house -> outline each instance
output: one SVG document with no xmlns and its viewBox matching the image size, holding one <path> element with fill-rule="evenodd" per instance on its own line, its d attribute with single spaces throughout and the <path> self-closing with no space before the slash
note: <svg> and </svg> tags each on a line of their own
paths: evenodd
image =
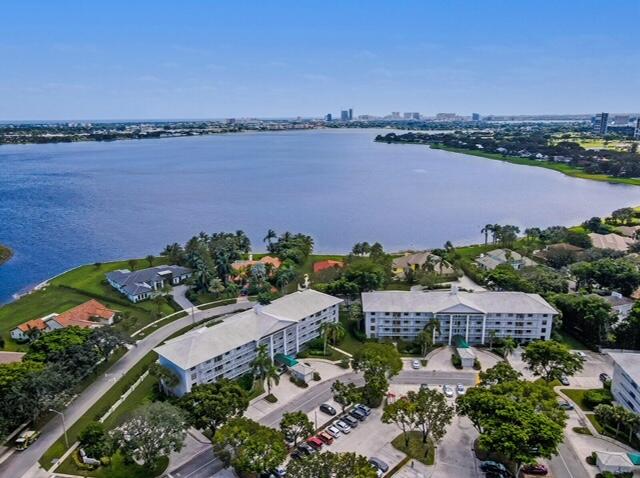
<svg viewBox="0 0 640 478">
<path fill-rule="evenodd" d="M 333 260 L 325 260 L 321 261 L 313 263 L 313 272 L 316 273 L 320 272 L 324 270 L 338 268 L 343 268 L 345 264 L 341 261 Z"/>
<path fill-rule="evenodd" d="M 640 385 L 640 353 L 630 353 L 608 352 L 614 362 L 614 367 L 611 385 L 611 391 L 615 399 L 619 404 L 636 413 L 640 413 L 640 395 L 638 392 Z"/>
<path fill-rule="evenodd" d="M 13 329 L 10 334 L 13 339 L 17 341 L 24 341 L 29 340 L 31 332 L 37 329 L 40 333 L 44 333 L 54 330 L 73 326 L 83 328 L 96 328 L 105 325 L 112 325 L 117 311 L 110 309 L 95 299 L 92 299 L 60 314 L 53 313 L 41 318 L 26 322 Z"/>
<path fill-rule="evenodd" d="M 270 357 L 296 355 L 309 341 L 320 337 L 322 323 L 338 321 L 338 308 L 342 300 L 311 289 L 304 289 L 277 299 L 267 305 L 257 305 L 251 309 L 232 315 L 216 326 L 200 328 L 168 341 L 155 349 L 159 356 L 159 363 L 174 373 L 179 379 L 179 384 L 172 389 L 173 394 L 180 396 L 191 391 L 193 385 L 211 383 L 223 378 L 233 379 L 249 372 L 259 346 L 266 345 Z"/>
<path fill-rule="evenodd" d="M 486 270 L 494 270 L 498 265 L 507 264 L 517 270 L 518 270 L 524 267 L 535 266 L 535 262 L 527 257 L 509 249 L 496 249 L 480 255 L 475 261 L 478 266 Z"/>
<path fill-rule="evenodd" d="M 131 272 L 127 269 L 113 271 L 106 275 L 107 280 L 111 286 L 127 297 L 130 301 L 135 303 L 158 295 L 165 286 L 172 286 L 180 284 L 189 278 L 192 274 L 191 269 L 185 267 L 174 265 L 169 265 L 165 266 L 158 266 Z"/>
<path fill-rule="evenodd" d="M 246 268 L 251 267 L 259 263 L 266 265 L 271 265 L 275 269 L 279 269 L 281 265 L 281 262 L 279 258 L 271 256 L 264 256 L 257 260 L 253 260 L 253 256 L 251 253 L 248 260 L 239 260 L 232 262 L 231 267 L 235 270 L 241 270 Z"/>
<path fill-rule="evenodd" d="M 440 330 L 439 334 L 434 333 L 434 342 L 452 345 L 455 336 L 459 336 L 468 344 L 486 344 L 490 337 L 503 338 L 512 337 L 516 342 L 524 343 L 536 340 L 549 340 L 554 318 L 559 313 L 539 295 L 520 292 L 497 292 L 493 291 L 473 292 L 461 292 L 454 288 L 449 291 L 386 291 L 368 292 L 362 294 L 362 307 L 365 318 L 365 332 L 368 338 L 389 339 L 415 340 L 420 332 L 433 320 L 438 321 Z"/>
<path fill-rule="evenodd" d="M 626 252 L 629 248 L 631 244 L 635 243 L 636 240 L 613 233 L 605 234 L 591 233 L 587 235 L 591 238 L 593 248 L 610 249 L 617 251 Z"/>
<path fill-rule="evenodd" d="M 617 292 L 613 292 L 607 296 L 602 296 L 602 300 L 603 299 L 610 304 L 612 309 L 617 315 L 619 320 L 623 320 L 627 318 L 633 307 L 635 303 L 635 300 L 625 297 L 621 294 Z"/>
<path fill-rule="evenodd" d="M 535 251 L 533 254 L 534 257 L 543 261 L 548 261 L 550 256 L 554 254 L 559 254 L 563 253 L 567 255 L 573 256 L 577 256 L 585 250 L 580 247 L 567 243 L 558 243 L 546 246 L 544 249 Z"/>
<path fill-rule="evenodd" d="M 421 251 L 423 252 L 409 253 L 409 252 L 402 256 L 394 258 L 392 262 L 392 272 L 398 277 L 402 278 L 408 271 L 429 270 L 445 275 L 452 274 L 455 272 L 451 265 L 440 257 L 428 251 Z"/>
</svg>

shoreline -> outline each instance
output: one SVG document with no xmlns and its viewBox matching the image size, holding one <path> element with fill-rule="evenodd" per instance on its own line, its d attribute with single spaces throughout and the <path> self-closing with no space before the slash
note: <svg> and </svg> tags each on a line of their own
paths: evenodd
<svg viewBox="0 0 640 478">
<path fill-rule="evenodd" d="M 539 167 L 555 171 L 574 178 L 617 184 L 622 184 L 632 186 L 640 186 L 640 179 L 632 178 L 620 178 L 599 174 L 588 173 L 581 169 L 561 163 L 557 163 L 549 161 L 539 161 L 530 159 L 511 156 L 503 156 L 498 154 L 460 148 L 449 147 L 438 144 L 432 144 L 420 142 L 404 141 L 375 141 L 377 142 L 391 144 L 401 144 L 426 145 L 435 150 L 441 150 L 456 153 L 463 154 L 525 166 Z"/>
</svg>

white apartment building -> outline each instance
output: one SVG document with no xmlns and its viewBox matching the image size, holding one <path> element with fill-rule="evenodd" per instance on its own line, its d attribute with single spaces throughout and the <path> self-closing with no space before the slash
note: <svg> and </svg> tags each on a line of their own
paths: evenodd
<svg viewBox="0 0 640 478">
<path fill-rule="evenodd" d="M 292 293 L 263 306 L 257 305 L 253 308 L 226 318 L 223 323 L 210 327 L 202 327 L 170 340 L 155 349 L 159 356 L 159 363 L 174 372 L 180 379 L 180 383 L 173 390 L 174 394 L 180 396 L 191 391 L 192 386 L 196 384 L 212 383 L 221 378 L 233 379 L 248 372 L 255 357 L 259 345 L 266 344 L 272 360 L 276 354 L 294 355 L 300 351 L 306 343 L 320 336 L 320 328 L 323 322 L 336 322 L 339 318 L 339 305 L 343 300 L 309 289 Z"/>
<path fill-rule="evenodd" d="M 619 404 L 636 413 L 640 413 L 640 353 L 609 353 L 614 362 L 614 368 L 611 386 L 611 391 L 615 399 Z"/>
<path fill-rule="evenodd" d="M 460 337 L 470 344 L 486 344 L 491 336 L 498 338 L 513 337 L 519 344 L 535 340 L 549 340 L 554 317 L 559 313 L 538 294 L 530 294 L 519 292 L 460 292 L 454 289 L 450 291 L 415 292 L 411 291 L 386 291 L 362 293 L 362 302 L 365 319 L 366 335 L 371 338 L 392 338 L 406 340 L 414 340 L 433 318 L 439 321 L 440 333 L 433 336 L 436 343 L 455 344 L 454 337 Z"/>
</svg>

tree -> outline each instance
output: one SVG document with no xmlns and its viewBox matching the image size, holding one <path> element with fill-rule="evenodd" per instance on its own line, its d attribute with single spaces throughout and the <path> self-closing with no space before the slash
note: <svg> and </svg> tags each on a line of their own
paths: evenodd
<svg viewBox="0 0 640 478">
<path fill-rule="evenodd" d="M 81 447 L 90 457 L 99 459 L 104 456 L 108 456 L 111 448 L 110 439 L 103 424 L 99 422 L 93 421 L 86 426 L 78 436 L 78 440 Z"/>
<path fill-rule="evenodd" d="M 316 453 L 309 456 L 305 456 L 298 460 L 291 460 L 287 467 L 287 476 L 291 478 L 376 478 L 377 474 L 375 469 L 368 461 L 366 457 L 351 452 L 341 453 L 328 452 Z"/>
<path fill-rule="evenodd" d="M 221 379 L 213 383 L 193 386 L 192 391 L 180 398 L 178 404 L 186 413 L 188 422 L 196 428 L 210 431 L 214 437 L 217 430 L 231 419 L 240 416 L 247 410 L 249 403 L 247 392 L 236 382 L 225 379 Z"/>
<path fill-rule="evenodd" d="M 562 314 L 562 328 L 574 336 L 580 337 L 583 342 L 590 345 L 597 346 L 602 344 L 606 341 L 608 332 L 617 319 L 611 308 L 610 304 L 600 297 L 595 295 L 565 294 L 555 294 L 548 297 L 554 305 Z"/>
<path fill-rule="evenodd" d="M 263 242 L 266 242 L 268 245 L 268 249 L 270 249 L 273 239 L 274 239 L 278 238 L 276 233 L 273 229 L 269 229 L 263 239 Z"/>
<path fill-rule="evenodd" d="M 251 363 L 251 367 L 254 377 L 262 382 L 266 379 L 267 372 L 272 363 L 271 357 L 269 355 L 268 346 L 265 344 L 260 344 L 257 348 L 256 356 Z"/>
<path fill-rule="evenodd" d="M 92 329 L 85 328 L 81 328 L 73 326 L 55 330 L 41 336 L 31 344 L 27 353 L 23 360 L 28 360 L 46 362 L 54 360 L 70 349 L 76 346 L 83 346 L 87 341 L 89 337 L 92 333 Z"/>
<path fill-rule="evenodd" d="M 225 287 L 224 283 L 219 277 L 214 277 L 210 279 L 207 289 L 208 292 L 212 294 L 214 298 L 218 298 L 225 291 Z"/>
<path fill-rule="evenodd" d="M 221 428 L 214 438 L 213 443 L 219 450 L 218 454 L 227 466 L 233 466 L 238 473 L 253 473 L 257 474 L 274 469 L 284 461 L 287 455 L 287 451 L 282 434 L 274 429 L 261 425 L 254 421 L 243 417 L 238 417 L 231 420 Z"/>
<path fill-rule="evenodd" d="M 145 259 L 148 263 L 150 267 L 152 267 L 155 259 L 156 258 L 152 255 L 147 255 Z"/>
<path fill-rule="evenodd" d="M 124 346 L 131 341 L 123 335 L 125 334 L 110 326 L 104 326 L 92 330 L 92 331 L 87 340 L 90 345 L 94 346 L 105 362 L 107 361 L 112 353 L 119 348 Z"/>
<path fill-rule="evenodd" d="M 488 243 L 488 237 L 489 233 L 491 233 L 493 229 L 493 225 L 491 224 L 487 224 L 481 229 L 481 233 L 484 234 L 484 241 L 485 247 Z"/>
<path fill-rule="evenodd" d="M 536 376 L 540 376 L 548 383 L 554 380 L 558 380 L 563 376 L 570 376 L 581 370 L 583 366 L 583 358 L 571 352 L 567 346 L 558 342 L 551 340 L 546 341 L 536 341 L 528 344 L 522 356 L 523 361 L 527 363 L 528 367 Z"/>
<path fill-rule="evenodd" d="M 612 212 L 611 217 L 614 221 L 614 222 L 619 223 L 626 224 L 630 223 L 633 218 L 634 214 L 634 209 L 630 207 L 626 207 L 624 208 L 618 209 Z"/>
<path fill-rule="evenodd" d="M 421 387 L 418 392 L 412 391 L 408 392 L 408 399 L 414 403 L 414 421 L 415 425 L 420 431 L 422 435 L 422 440 L 425 444 L 430 440 L 437 444 L 446 433 L 446 428 L 452 421 L 454 414 L 454 407 L 449 405 L 443 394 L 437 390 Z"/>
<path fill-rule="evenodd" d="M 314 426 L 305 413 L 299 411 L 294 412 L 285 412 L 280 422 L 280 430 L 287 439 L 292 442 L 294 447 L 298 445 L 298 439 L 305 439 L 311 436 L 314 432 Z"/>
<path fill-rule="evenodd" d="M 364 401 L 370 406 L 376 407 L 380 405 L 385 394 L 387 393 L 389 384 L 388 379 L 398 373 L 402 368 L 402 361 L 398 352 L 394 346 L 390 344 L 374 343 L 366 343 L 353 357 L 352 365 L 354 370 L 363 372 L 365 383 L 363 394 Z"/>
<path fill-rule="evenodd" d="M 155 362 L 149 366 L 149 373 L 158 379 L 158 386 L 160 391 L 170 390 L 180 384 L 180 377 L 170 369 L 161 365 L 157 362 Z"/>
<path fill-rule="evenodd" d="M 280 374 L 277 367 L 271 362 L 265 371 L 265 379 L 269 395 L 271 395 L 271 391 L 272 385 L 278 385 L 280 380 Z"/>
<path fill-rule="evenodd" d="M 181 450 L 186 436 L 184 413 L 179 408 L 164 402 L 155 402 L 145 405 L 135 410 L 130 418 L 117 429 L 116 438 L 124 452 L 149 467 L 153 466 L 159 458 Z"/>
<path fill-rule="evenodd" d="M 502 346 L 505 359 L 515 350 L 517 344 L 516 344 L 515 340 L 511 337 L 507 337 L 503 342 Z"/>
<path fill-rule="evenodd" d="M 406 449 L 409 445 L 409 432 L 413 429 L 416 422 L 416 403 L 407 396 L 397 400 L 392 403 L 387 405 L 383 412 L 381 419 L 382 423 L 394 423 L 402 432 Z"/>
<path fill-rule="evenodd" d="M 339 341 L 345 336 L 345 329 L 339 321 L 333 322 L 325 322 L 321 324 L 320 331 L 323 337 L 324 341 L 324 355 L 327 355 L 327 342 L 331 341 L 334 346 Z"/>
<path fill-rule="evenodd" d="M 352 404 L 359 402 L 362 398 L 362 393 L 354 383 L 346 383 L 336 380 L 332 385 L 331 390 L 335 401 L 341 405 L 342 409 L 342 413 L 344 413 L 347 407 Z"/>
<path fill-rule="evenodd" d="M 485 371 L 481 371 L 479 374 L 480 381 L 482 385 L 491 385 L 498 384 L 510 381 L 518 381 L 522 376 L 522 374 L 516 370 L 506 361 L 501 361 Z"/>
<path fill-rule="evenodd" d="M 138 262 L 136 259 L 132 259 L 128 260 L 129 269 L 132 271 L 136 269 L 135 268 Z"/>
</svg>

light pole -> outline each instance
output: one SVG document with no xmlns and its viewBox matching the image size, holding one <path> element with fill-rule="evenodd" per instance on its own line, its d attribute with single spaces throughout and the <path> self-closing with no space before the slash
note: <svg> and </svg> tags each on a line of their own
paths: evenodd
<svg viewBox="0 0 640 478">
<path fill-rule="evenodd" d="M 65 440 L 65 442 L 67 449 L 69 448 L 69 444 L 68 440 L 66 427 L 64 414 L 63 413 L 50 408 L 49 411 L 57 414 L 61 417 L 62 421 L 63 428 Z"/>
</svg>

